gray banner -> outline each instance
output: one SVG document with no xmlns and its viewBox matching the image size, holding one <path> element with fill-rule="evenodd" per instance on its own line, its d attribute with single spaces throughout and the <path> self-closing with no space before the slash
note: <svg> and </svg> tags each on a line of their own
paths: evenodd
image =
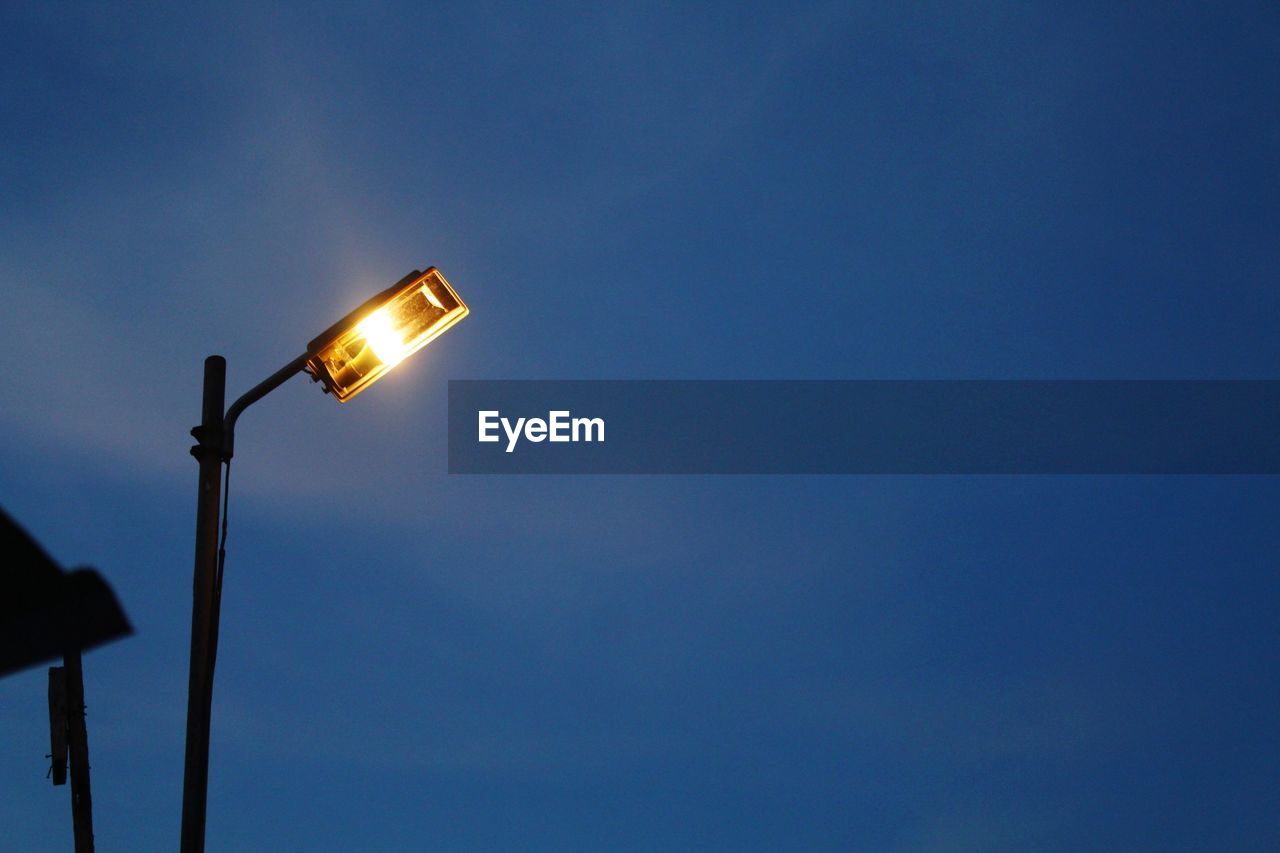
<svg viewBox="0 0 1280 853">
<path fill-rule="evenodd" d="M 1280 381 L 454 381 L 449 382 L 449 469 L 451 473 L 759 474 L 1280 474 Z"/>
</svg>

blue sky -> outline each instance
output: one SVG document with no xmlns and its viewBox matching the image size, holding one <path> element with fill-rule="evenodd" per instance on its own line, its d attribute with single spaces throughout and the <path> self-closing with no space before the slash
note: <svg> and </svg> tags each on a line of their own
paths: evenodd
<svg viewBox="0 0 1280 853">
<path fill-rule="evenodd" d="M 195 478 L 187 431 L 198 418 L 202 358 L 226 355 L 231 395 L 250 387 L 345 312 L 411 269 L 436 264 L 473 309 L 468 319 L 348 406 L 296 379 L 246 414 L 239 424 L 211 762 L 209 849 L 1273 849 L 1277 844 L 1278 483 L 1267 477 L 450 477 L 445 474 L 445 389 L 450 378 L 1277 378 L 1280 239 L 1280 16 L 1273 4 L 649 5 L 645 6 L 340 4 L 98 7 L 52 3 L 0 11 L 0 278 L 8 333 L 0 501 L 66 565 L 93 564 L 112 582 L 139 633 L 85 657 L 97 837 L 102 850 L 172 850 L 180 818 Z M 43 780 L 47 736 L 43 669 L 0 680 L 0 826 L 13 849 L 62 849 L 71 837 L 67 794 Z"/>
</svg>

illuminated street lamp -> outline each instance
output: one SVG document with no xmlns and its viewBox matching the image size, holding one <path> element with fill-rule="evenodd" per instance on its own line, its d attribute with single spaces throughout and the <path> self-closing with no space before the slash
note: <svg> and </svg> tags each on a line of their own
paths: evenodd
<svg viewBox="0 0 1280 853">
<path fill-rule="evenodd" d="M 431 268 L 425 273 L 412 273 L 400 282 L 374 297 L 310 342 L 305 369 L 341 402 L 346 402 L 375 381 L 401 361 L 437 337 L 465 316 L 469 311 L 437 269 Z"/>
<path fill-rule="evenodd" d="M 360 306 L 309 343 L 306 351 L 240 397 L 224 412 L 226 359 L 210 355 L 205 362 L 202 423 L 190 431 L 199 443 L 190 450 L 199 463 L 199 477 L 181 849 L 184 853 L 196 853 L 204 848 L 212 687 L 216 658 L 224 550 L 219 545 L 219 501 L 223 494 L 223 469 L 233 457 L 235 421 L 246 408 L 303 370 L 339 401 L 345 403 L 467 315 L 469 310 L 434 266 L 425 272 L 415 271 Z M 225 545 L 225 518 L 222 530 Z"/>
</svg>

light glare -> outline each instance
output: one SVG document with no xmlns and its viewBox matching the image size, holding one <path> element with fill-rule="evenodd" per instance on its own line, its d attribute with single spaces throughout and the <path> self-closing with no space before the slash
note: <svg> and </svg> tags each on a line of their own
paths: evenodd
<svg viewBox="0 0 1280 853">
<path fill-rule="evenodd" d="M 385 309 L 379 309 L 356 325 L 356 331 L 362 335 L 373 352 L 388 368 L 398 364 L 408 353 L 402 333 L 394 327 L 391 319 Z"/>
</svg>

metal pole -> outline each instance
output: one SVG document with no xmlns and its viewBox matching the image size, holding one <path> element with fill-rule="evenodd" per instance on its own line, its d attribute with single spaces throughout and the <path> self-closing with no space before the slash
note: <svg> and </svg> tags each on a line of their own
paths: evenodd
<svg viewBox="0 0 1280 853">
<path fill-rule="evenodd" d="M 221 468 L 223 461 L 223 418 L 225 391 L 225 358 L 214 355 L 205 360 L 202 423 L 191 431 L 199 443 L 190 450 L 199 463 L 191 643 L 181 841 L 181 853 L 201 853 L 204 849 L 213 671 L 212 651 L 216 628 L 216 615 L 213 611 L 216 578 Z"/>
<path fill-rule="evenodd" d="M 81 654 L 78 648 L 65 651 L 64 658 L 68 732 L 68 744 L 75 853 L 93 853 L 94 847 L 87 734 L 85 723 Z"/>
<path fill-rule="evenodd" d="M 224 437 L 224 458 L 229 460 L 234 452 L 234 431 L 237 420 L 244 410 L 281 385 L 294 375 L 303 370 L 311 357 L 310 353 L 304 352 L 238 398 L 227 410 L 223 423 Z"/>
</svg>

